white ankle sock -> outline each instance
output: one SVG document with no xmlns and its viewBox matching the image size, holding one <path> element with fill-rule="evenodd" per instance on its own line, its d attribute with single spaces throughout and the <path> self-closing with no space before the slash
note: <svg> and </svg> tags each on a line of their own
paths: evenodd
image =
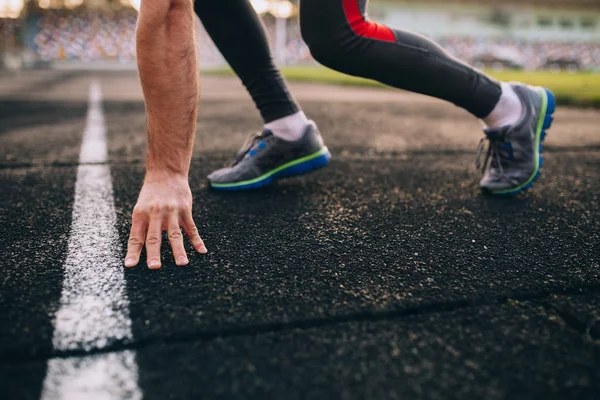
<svg viewBox="0 0 600 400">
<path fill-rule="evenodd" d="M 264 125 L 264 127 L 272 132 L 275 136 L 288 141 L 294 141 L 299 139 L 304 133 L 309 122 L 309 121 L 303 111 L 300 111 L 292 115 L 275 120 Z"/>
<path fill-rule="evenodd" d="M 502 93 L 498 103 L 489 115 L 483 119 L 487 129 L 498 129 L 508 125 L 514 125 L 520 118 L 523 111 L 523 107 L 520 99 L 510 84 L 503 82 L 501 83 Z"/>
</svg>

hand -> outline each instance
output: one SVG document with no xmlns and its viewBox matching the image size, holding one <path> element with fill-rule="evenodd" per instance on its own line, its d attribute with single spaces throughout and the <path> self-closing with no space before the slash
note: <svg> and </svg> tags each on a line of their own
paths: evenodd
<svg viewBox="0 0 600 400">
<path fill-rule="evenodd" d="M 147 264 L 150 269 L 159 269 L 161 265 L 160 251 L 163 231 L 167 231 L 170 244 L 172 248 L 176 264 L 180 267 L 189 263 L 183 242 L 182 227 L 197 252 L 206 254 L 207 250 L 199 234 L 192 217 L 192 196 L 187 177 L 168 175 L 153 176 L 147 175 L 132 215 L 132 224 L 125 263 L 125 267 L 132 267 L 138 264 L 141 251 L 146 243 Z"/>
</svg>

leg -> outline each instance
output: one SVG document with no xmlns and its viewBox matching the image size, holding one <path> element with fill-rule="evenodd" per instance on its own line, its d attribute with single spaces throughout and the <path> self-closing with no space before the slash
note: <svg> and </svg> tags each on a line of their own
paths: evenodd
<svg viewBox="0 0 600 400">
<path fill-rule="evenodd" d="M 300 108 L 291 94 L 286 82 L 275 64 L 271 55 L 266 34 L 262 23 L 248 0 L 196 0 L 194 4 L 194 10 L 201 20 L 206 30 L 219 50 L 245 86 L 263 117 L 265 123 L 270 123 L 276 120 L 298 113 Z"/>
<path fill-rule="evenodd" d="M 265 122 L 265 129 L 261 134 L 255 135 L 249 143 L 242 148 L 232 167 L 219 170 L 209 174 L 209 183 L 213 189 L 224 190 L 238 190 L 254 188 L 268 184 L 277 178 L 305 173 L 323 166 L 328 162 L 330 155 L 315 124 L 307 120 L 292 96 L 283 77 L 275 65 L 271 54 L 263 25 L 248 0 L 196 0 L 194 7 L 205 28 L 222 54 L 250 93 Z"/>
<path fill-rule="evenodd" d="M 463 108 L 484 121 L 488 127 L 486 134 L 490 142 L 486 164 L 491 159 L 491 167 L 481 182 L 481 188 L 495 194 L 512 194 L 528 188 L 537 177 L 542 164 L 541 143 L 545 134 L 545 129 L 549 128 L 554 107 L 552 94 L 542 88 L 534 88 L 523 85 L 500 83 L 451 56 L 435 43 L 416 33 L 393 29 L 368 20 L 366 16 L 367 0 L 300 0 L 300 21 L 303 36 L 316 60 L 333 69 L 352 75 L 373 79 L 388 85 L 449 101 Z"/>
<path fill-rule="evenodd" d="M 300 0 L 300 20 L 303 37 L 309 47 L 314 58 L 326 66 L 344 73 L 376 80 L 391 86 L 447 100 L 467 110 L 479 118 L 487 116 L 492 110 L 500 98 L 501 90 L 499 83 L 449 55 L 435 43 L 416 33 L 391 29 L 386 26 L 370 21 L 366 17 L 367 0 Z"/>
</svg>

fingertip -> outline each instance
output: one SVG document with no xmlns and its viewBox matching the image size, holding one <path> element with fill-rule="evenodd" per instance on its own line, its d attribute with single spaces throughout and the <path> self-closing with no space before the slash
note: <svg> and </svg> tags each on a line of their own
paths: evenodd
<svg viewBox="0 0 600 400">
<path fill-rule="evenodd" d="M 153 270 L 158 269 L 161 267 L 161 264 L 159 260 L 153 259 L 155 260 L 151 260 L 148 264 L 148 268 Z"/>
<path fill-rule="evenodd" d="M 188 261 L 187 257 L 181 256 L 176 259 L 176 265 L 179 266 L 184 266 L 188 264 L 189 263 L 189 259 Z"/>
<path fill-rule="evenodd" d="M 125 267 L 129 268 L 133 267 L 138 264 L 137 263 L 136 259 L 132 258 L 127 258 L 125 261 Z"/>
<path fill-rule="evenodd" d="M 208 252 L 207 247 L 206 249 L 205 245 L 202 244 L 197 247 L 197 251 L 201 254 L 207 254 Z"/>
</svg>

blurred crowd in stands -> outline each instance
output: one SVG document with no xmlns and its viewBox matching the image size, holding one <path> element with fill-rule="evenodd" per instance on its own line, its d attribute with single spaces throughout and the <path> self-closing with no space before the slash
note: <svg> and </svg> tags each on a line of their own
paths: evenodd
<svg viewBox="0 0 600 400">
<path fill-rule="evenodd" d="M 101 12 L 85 13 L 78 13 L 48 12 L 38 20 L 39 31 L 34 39 L 35 51 L 43 61 L 60 60 L 77 60 L 82 61 L 113 60 L 122 62 L 133 61 L 135 57 L 135 31 L 137 12 L 131 9 L 125 9 L 121 11 L 108 13 Z"/>
<path fill-rule="evenodd" d="M 600 70 L 600 42 L 592 43 L 576 43 L 549 41 L 523 41 L 511 39 L 500 39 L 496 40 L 481 38 L 447 37 L 437 38 L 441 46 L 448 50 L 453 55 L 477 67 L 514 68 L 529 70 L 548 69 L 585 70 Z"/>
<path fill-rule="evenodd" d="M 22 22 L 16 19 L 0 18 L 0 51 L 4 51 L 9 50 L 17 46 L 19 33 L 22 28 Z"/>
<path fill-rule="evenodd" d="M 39 30 L 34 39 L 34 48 L 40 59 L 47 61 L 58 60 L 77 60 L 81 61 L 110 60 L 126 62 L 135 60 L 135 35 L 136 11 L 129 9 L 116 12 L 72 13 L 48 12 L 36 22 Z M 531 70 L 547 68 L 554 69 L 590 70 L 600 70 L 600 41 L 595 43 L 575 43 L 522 41 L 506 39 L 497 40 L 478 38 L 452 37 L 442 37 L 437 39 L 444 48 L 454 55 L 479 67 L 504 68 L 515 68 Z M 282 59 L 288 64 L 300 64 L 313 62 L 309 52 L 301 37 L 297 21 L 292 19 L 288 21 L 287 34 L 287 42 Z M 202 27 L 198 23 L 199 53 L 201 65 L 218 66 L 225 62 Z M 264 20 L 271 39 L 275 34 L 275 20 L 267 16 Z"/>
</svg>

